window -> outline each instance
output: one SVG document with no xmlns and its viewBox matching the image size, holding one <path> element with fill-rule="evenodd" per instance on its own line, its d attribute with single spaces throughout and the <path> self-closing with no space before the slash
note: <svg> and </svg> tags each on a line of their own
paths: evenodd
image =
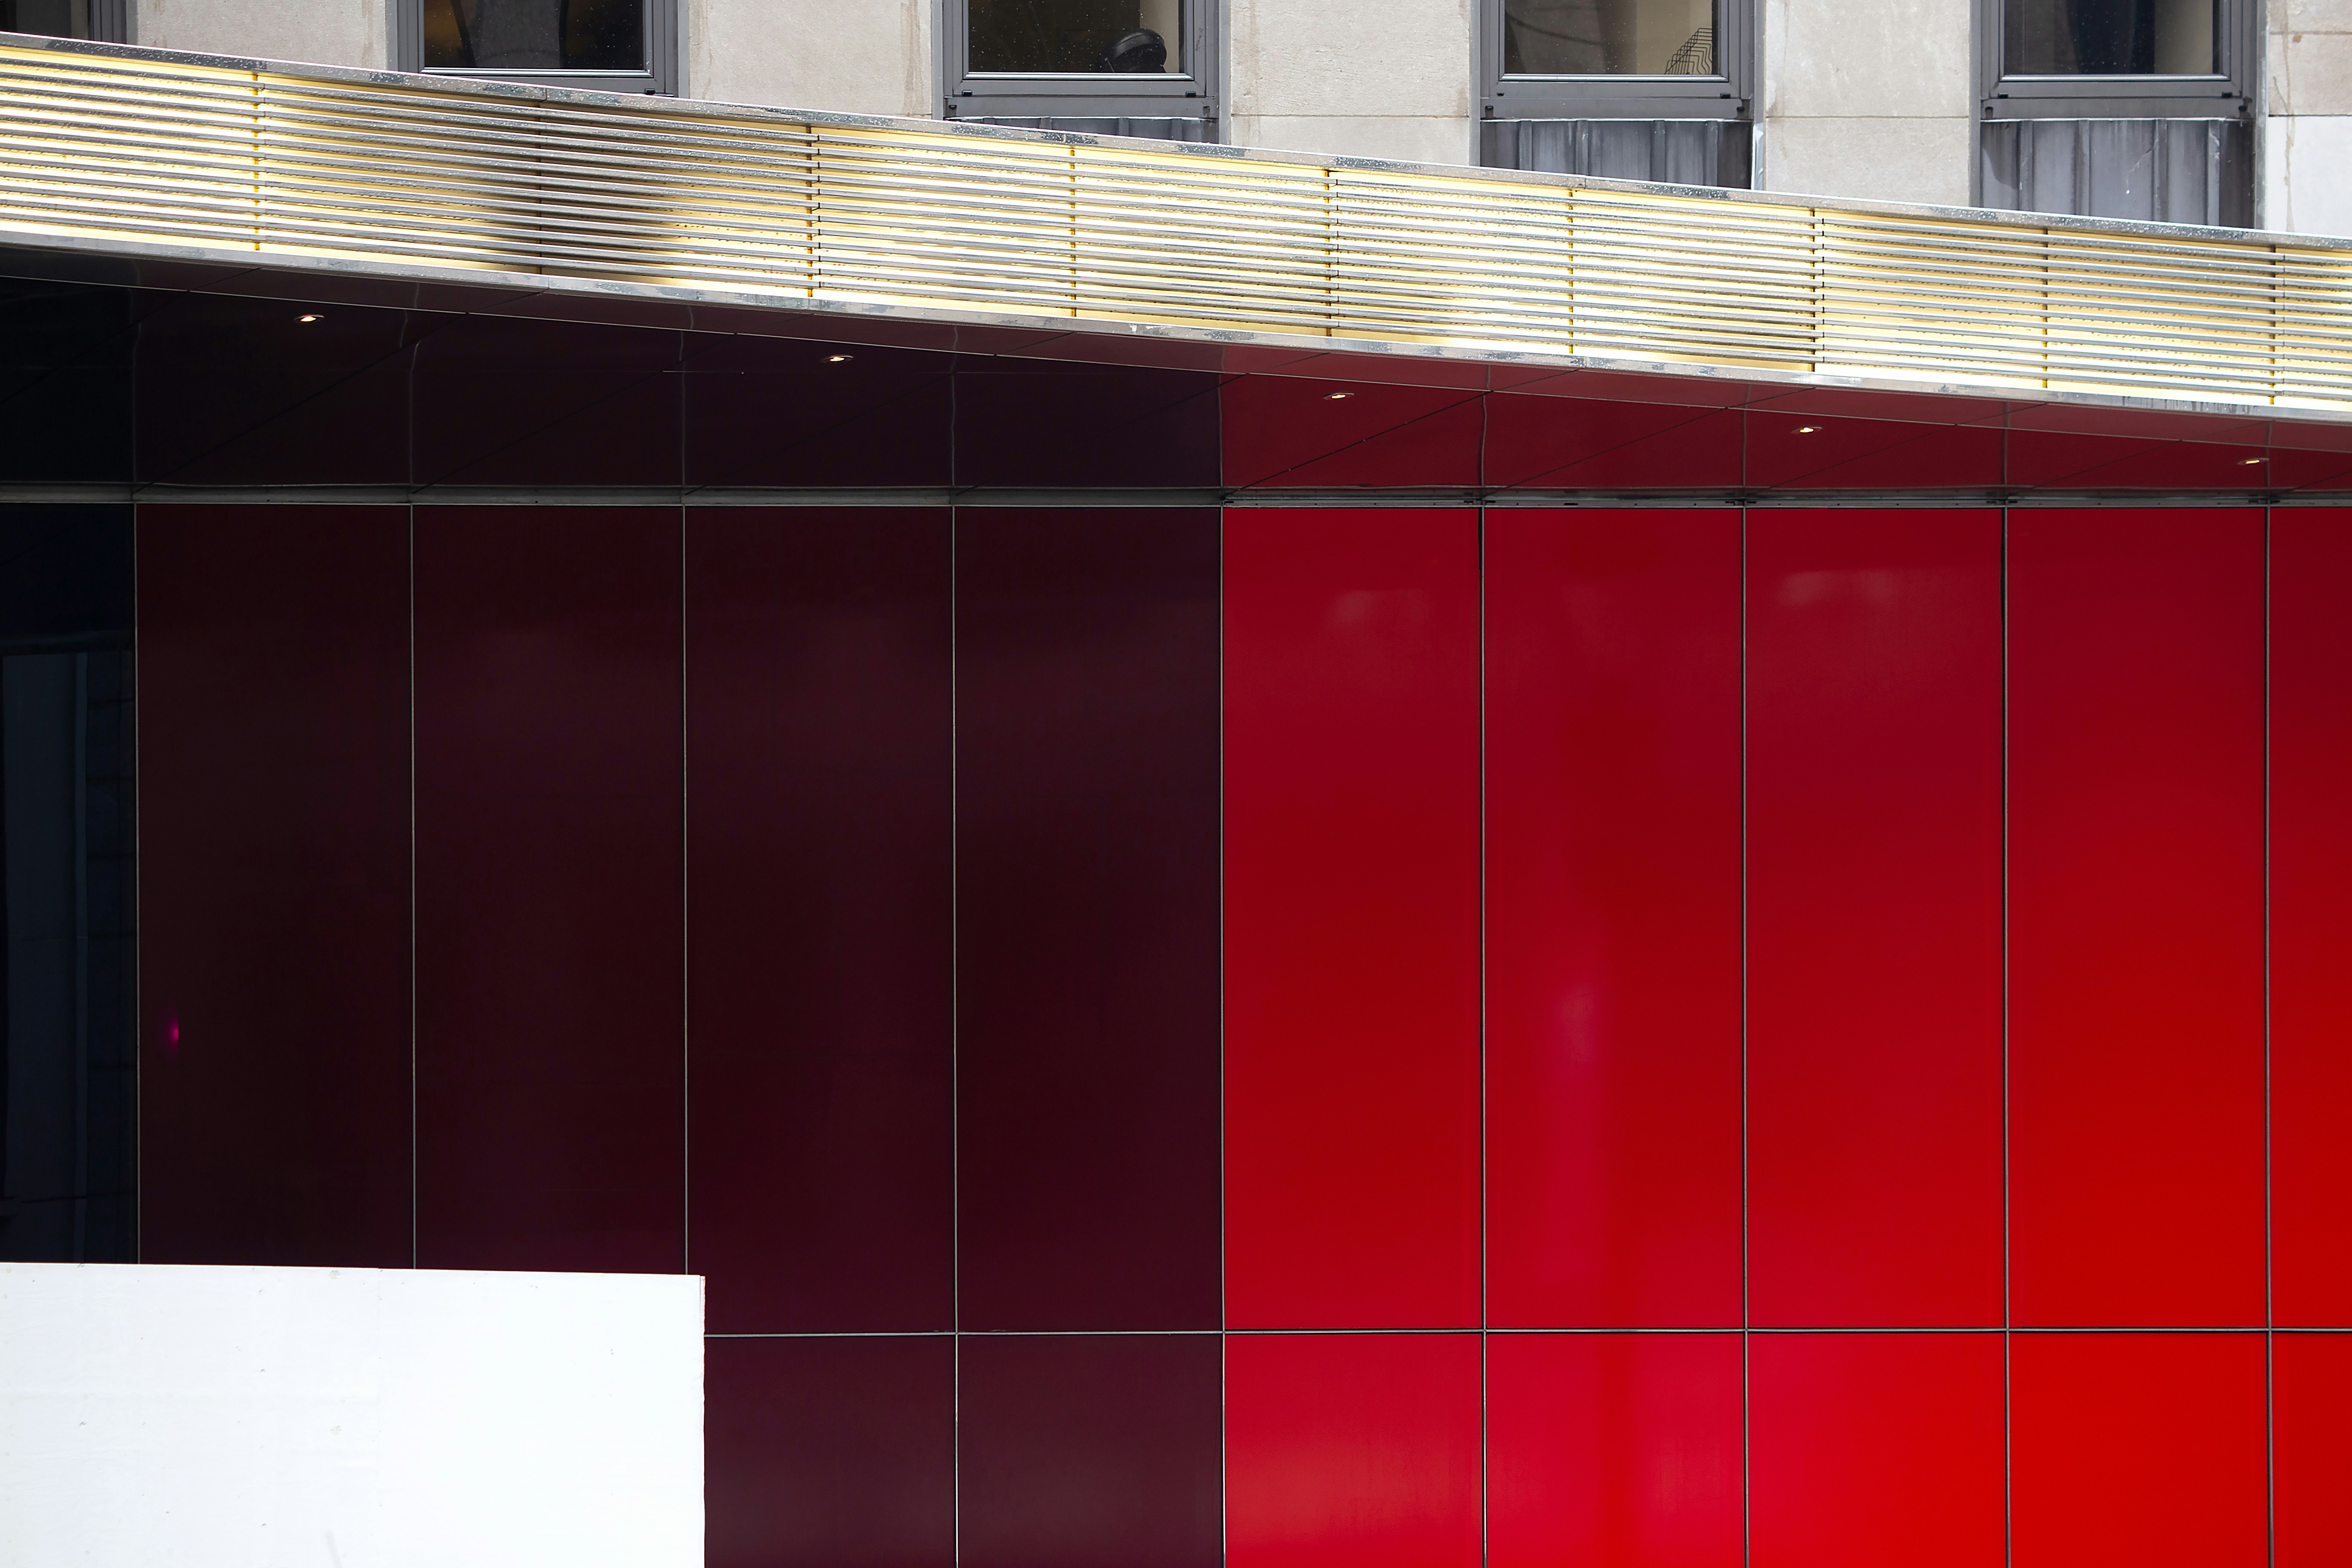
<svg viewBox="0 0 2352 1568">
<path fill-rule="evenodd" d="M 1745 119 L 1750 92 L 1751 0 L 1485 0 L 1483 110 L 1488 119 L 1640 120 Z"/>
<path fill-rule="evenodd" d="M 0 31 L 45 36 L 121 42 L 127 40 L 128 0 L 0 0 Z"/>
<path fill-rule="evenodd" d="M 1216 0 L 943 0 L 941 42 L 945 117 L 1081 128 L 1214 141 L 1213 43 L 1212 26 Z"/>
<path fill-rule="evenodd" d="M 2253 33 L 2254 8 L 2249 0 L 1979 0 L 1980 80 L 1985 118 L 2122 118 L 2236 116 L 2247 102 L 2258 40 Z"/>
<path fill-rule="evenodd" d="M 566 85 L 607 91 L 674 93 L 678 90 L 675 0 L 401 0 L 400 68 Z"/>
</svg>

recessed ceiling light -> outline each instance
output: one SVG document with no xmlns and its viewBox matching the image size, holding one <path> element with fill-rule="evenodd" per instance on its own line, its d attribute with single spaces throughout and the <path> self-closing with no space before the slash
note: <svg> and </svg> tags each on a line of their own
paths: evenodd
<svg viewBox="0 0 2352 1568">
<path fill-rule="evenodd" d="M 297 318 L 298 322 L 304 324 L 315 323 L 323 319 L 320 313 L 305 313 Z"/>
<path fill-rule="evenodd" d="M 1822 427 L 1809 425 L 1796 427 L 1793 433 L 1801 435 L 1808 435 L 1819 432 Z"/>
<path fill-rule="evenodd" d="M 826 357 L 825 363 L 848 363 L 854 357 L 845 353 L 835 353 Z"/>
<path fill-rule="evenodd" d="M 1343 400 L 1354 396 L 1352 393 L 1342 391 L 1326 394 L 1326 400 Z"/>
</svg>

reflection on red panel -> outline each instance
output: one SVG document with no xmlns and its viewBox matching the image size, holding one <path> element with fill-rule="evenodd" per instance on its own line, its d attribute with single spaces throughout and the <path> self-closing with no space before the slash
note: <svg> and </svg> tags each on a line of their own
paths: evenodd
<svg viewBox="0 0 2352 1568">
<path fill-rule="evenodd" d="M 1395 510 L 1360 512 L 1231 510 L 1225 516 L 1226 1304 L 1230 1326 L 1388 1328 L 1475 1325 L 1479 1310 L 1479 616 L 1475 513 Z"/>
<path fill-rule="evenodd" d="M 1740 417 L 1738 412 L 1660 404 L 1628 403 L 1542 395 L 1496 395 L 1486 398 L 1486 483 L 1550 489 L 1579 485 L 1680 489 L 1738 486 L 1741 479 Z"/>
<path fill-rule="evenodd" d="M 1223 480 L 1229 486 L 1474 485 L 1479 482 L 1481 424 L 1480 394 L 1456 389 L 1252 375 L 1227 382 L 1221 391 Z"/>
<path fill-rule="evenodd" d="M 1487 514 L 1488 1289 L 1491 1321 L 1507 1327 L 1736 1326 L 1740 1322 L 1740 517 L 1729 509 L 1706 511 L 1496 510 Z"/>
<path fill-rule="evenodd" d="M 2274 1346 L 2274 1484 L 2277 1568 L 2337 1568 L 2352 1560 L 2352 1335 L 2279 1335 Z"/>
<path fill-rule="evenodd" d="M 2263 523 L 2260 512 L 2197 510 L 2019 511 L 2011 514 L 2012 1199 L 2014 1301 L 2021 1323 L 2098 1326 L 2227 1325 L 2263 1321 Z"/>
<path fill-rule="evenodd" d="M 708 1324 L 714 1333 L 943 1329 L 951 1324 L 950 684 L 948 512 L 860 509 L 699 509 L 688 514 L 688 581 L 691 1268 L 708 1277 Z"/>
<path fill-rule="evenodd" d="M 1776 409 L 1749 409 L 1746 416 L 1746 483 L 1760 487 L 1925 489 L 1993 486 L 2001 482 L 2001 434 L 1995 427 L 1835 417 Z"/>
<path fill-rule="evenodd" d="M 1231 1568 L 1475 1568 L 1481 1557 L 1481 1404 L 1478 1335 L 1234 1335 L 1226 1343 L 1226 1543 Z"/>
<path fill-rule="evenodd" d="M 1748 689 L 1750 1303 L 1755 1323 L 1790 1327 L 1999 1325 L 2002 1320 L 2000 516 L 1993 511 L 1762 511 L 1749 514 Z"/>
<path fill-rule="evenodd" d="M 1749 1350 L 1753 1562 L 1757 1568 L 2001 1568 L 2004 1559 L 2002 1341 L 1995 1334 L 1758 1335 Z"/>
<path fill-rule="evenodd" d="M 1595 1568 L 1736 1568 L 1742 1561 L 1742 1357 L 1737 1335 L 1537 1334 L 1492 1336 L 1487 1350 L 1488 1552 L 1493 1568 L 1536 1568 L 1566 1563 Z"/>
<path fill-rule="evenodd" d="M 2069 1568 L 2111 1563 L 2137 1568 L 2261 1568 L 2268 1555 L 2264 1343 L 2260 1334 L 2027 1334 L 2015 1337 L 2011 1354 L 2013 1527 L 2015 1568 Z"/>
<path fill-rule="evenodd" d="M 138 521 L 142 1257 L 149 1262 L 401 1268 L 410 1262 L 408 893 L 408 532 L 405 509 L 167 507 L 142 509 Z"/>
<path fill-rule="evenodd" d="M 2346 1217 L 2352 1208 L 2352 511 L 2282 509 L 2272 513 L 2272 1062 L 2273 1275 L 2279 1323 L 2352 1327 L 2352 1247 L 2346 1245 Z"/>
<path fill-rule="evenodd" d="M 417 1256 L 425 1267 L 601 1271 L 675 1271 L 682 1263 L 681 678 L 678 511 L 669 510 L 500 508 L 420 510 L 415 525 Z"/>
<path fill-rule="evenodd" d="M 2012 428 L 2005 432 L 2006 482 L 2021 487 L 2071 487 L 2079 483 L 2084 473 L 2129 463 L 2132 459 L 2159 451 L 2167 444 L 2164 440 L 2135 436 L 2090 434 L 2069 431 Z"/>
</svg>

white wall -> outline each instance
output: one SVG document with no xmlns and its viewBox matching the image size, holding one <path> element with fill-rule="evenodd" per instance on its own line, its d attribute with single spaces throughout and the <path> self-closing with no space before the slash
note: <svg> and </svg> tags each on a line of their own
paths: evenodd
<svg viewBox="0 0 2352 1568">
<path fill-rule="evenodd" d="M 2269 0 L 2267 13 L 2266 124 L 2264 130 L 2263 225 L 2267 227 L 2297 232 L 2352 236 L 2352 0 Z"/>
<path fill-rule="evenodd" d="M 1474 30 L 1477 0 L 1228 0 L 1230 141 L 1255 147 L 1451 163 L 1475 162 Z"/>
<path fill-rule="evenodd" d="M 1763 157 L 1757 184 L 1760 188 L 1807 194 L 1960 205 L 1968 203 L 1975 143 L 1971 109 L 1970 0 L 1765 0 L 1761 94 Z"/>
<path fill-rule="evenodd" d="M 0 1264 L 0 1563 L 18 1568 L 654 1568 L 701 1563 L 701 1280 L 696 1277 Z"/>
<path fill-rule="evenodd" d="M 688 91 L 698 99 L 855 113 L 929 116 L 939 112 L 932 79 L 934 0 L 681 0 L 686 9 Z"/>
<path fill-rule="evenodd" d="M 391 0 L 132 0 L 137 42 L 149 47 L 381 69 L 389 68 Z"/>
</svg>

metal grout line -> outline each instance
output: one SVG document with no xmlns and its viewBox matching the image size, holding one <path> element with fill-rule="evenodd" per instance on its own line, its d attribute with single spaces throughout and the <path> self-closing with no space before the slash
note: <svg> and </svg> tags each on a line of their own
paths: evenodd
<svg viewBox="0 0 2352 1568">
<path fill-rule="evenodd" d="M 1230 1554 L 1230 1421 L 1229 1310 L 1227 1130 L 1227 689 L 1226 579 L 1228 517 L 1222 508 L 1218 514 L 1219 570 L 1218 620 L 1218 1037 L 1219 1335 L 1220 1420 L 1218 1490 L 1221 1554 Z M 1223 419 L 1218 421 L 1222 473 Z"/>
<path fill-rule="evenodd" d="M 2004 1563 L 2014 1563 L 2012 1307 L 2011 1096 L 2011 574 L 2010 514 L 2005 510 L 2000 513 L 1999 605 L 2000 641 L 2000 986 L 2002 1338 L 2001 1353 L 2003 1453 Z"/>
<path fill-rule="evenodd" d="M 680 986 L 681 1029 L 680 1047 L 681 1273 L 692 1274 L 691 1251 L 691 900 L 690 751 L 687 511 L 683 505 L 678 508 L 679 710 Z M 684 422 L 680 419 L 680 461 L 684 461 Z"/>
<path fill-rule="evenodd" d="M 1489 978 L 1488 646 L 1487 601 L 1488 569 L 1486 520 L 1483 510 L 1475 515 L 1478 604 L 1478 1089 L 1479 1121 L 1478 1208 L 1480 1324 L 1480 1510 L 1482 1563 L 1491 1558 L 1491 1374 L 1489 1358 L 1491 1250 L 1489 1205 L 1490 1025 Z M 1482 459 L 1486 399 L 1481 397 Z"/>
<path fill-rule="evenodd" d="M 411 1268 L 421 1268 L 420 1075 L 420 1030 L 418 937 L 418 846 L 416 628 L 416 518 L 414 505 L 404 510 L 408 572 L 406 643 L 407 666 L 408 898 L 408 952 L 410 1064 L 410 1133 Z"/>
<path fill-rule="evenodd" d="M 1750 680 L 1749 661 L 1750 548 L 1751 515 L 1743 510 L 1739 517 L 1740 561 L 1740 681 L 1739 788 L 1740 810 L 1739 924 L 1739 994 L 1741 1261 L 1741 1454 L 1742 1564 L 1752 1565 L 1754 1555 L 1753 1526 L 1752 1348 L 1750 1198 L 1749 1077 L 1749 813 Z"/>
<path fill-rule="evenodd" d="M 960 513 L 950 507 L 947 518 L 950 709 L 949 782 L 950 785 L 950 1311 L 952 1458 L 953 1561 L 961 1566 L 962 1541 L 962 1416 L 961 1290 L 961 1101 L 960 1069 L 961 997 L 960 984 L 961 886 L 960 881 L 960 667 L 958 641 Z M 954 427 L 957 377 L 950 375 L 950 432 Z M 952 478 L 953 448 L 951 433 L 950 459 Z"/>
<path fill-rule="evenodd" d="M 2276 1405 L 2275 1333 L 2277 1319 L 2275 1295 L 2273 1027 L 2274 879 L 2273 875 L 2274 643 L 2275 520 L 2267 510 L 2263 512 L 2263 1163 L 2265 1336 L 2264 1350 L 2266 1522 L 2268 1563 L 2276 1568 L 2278 1553 L 2277 1487 L 2278 1451 Z"/>
</svg>

